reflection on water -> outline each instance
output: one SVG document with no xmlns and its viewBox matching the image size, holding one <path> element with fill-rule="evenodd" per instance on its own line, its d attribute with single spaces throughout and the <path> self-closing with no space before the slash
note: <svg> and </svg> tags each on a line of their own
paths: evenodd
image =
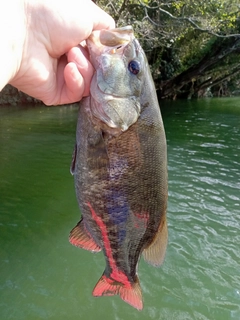
<svg viewBox="0 0 240 320">
<path fill-rule="evenodd" d="M 169 171 L 169 202 L 168 206 L 169 228 L 169 244 L 165 264 L 160 268 L 153 268 L 141 260 L 139 264 L 139 274 L 144 296 L 144 311 L 138 312 L 116 297 L 92 298 L 91 291 L 104 270 L 105 265 L 102 253 L 94 254 L 75 248 L 68 243 L 68 233 L 79 219 L 79 211 L 75 197 L 73 182 L 69 169 L 74 142 L 77 108 L 73 107 L 0 108 L 0 319 L 32 320 L 45 319 L 55 320 L 76 319 L 108 319 L 215 320 L 240 320 L 240 270 L 239 266 L 240 220 L 240 101 L 236 99 L 214 99 L 188 102 L 163 102 L 162 109 L 168 143 Z"/>
</svg>

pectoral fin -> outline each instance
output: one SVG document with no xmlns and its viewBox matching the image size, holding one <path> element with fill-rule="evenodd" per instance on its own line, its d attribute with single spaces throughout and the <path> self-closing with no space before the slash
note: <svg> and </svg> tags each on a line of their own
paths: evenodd
<svg viewBox="0 0 240 320">
<path fill-rule="evenodd" d="M 70 168 L 70 172 L 73 176 L 75 172 L 75 168 L 77 153 L 77 144 L 75 144 L 74 150 L 72 156 L 72 160 Z"/>
<path fill-rule="evenodd" d="M 161 265 L 163 263 L 166 251 L 168 239 L 168 238 L 167 220 L 165 216 L 160 225 L 157 233 L 152 242 L 148 247 L 143 250 L 143 256 L 145 260 L 146 261 L 152 265 L 157 267 Z"/>
<path fill-rule="evenodd" d="M 81 248 L 87 250 L 94 252 L 99 252 L 101 251 L 101 247 L 97 245 L 89 233 L 87 232 L 85 227 L 84 226 L 83 220 L 79 220 L 81 221 L 71 230 L 69 238 L 70 243 L 73 245 Z"/>
</svg>

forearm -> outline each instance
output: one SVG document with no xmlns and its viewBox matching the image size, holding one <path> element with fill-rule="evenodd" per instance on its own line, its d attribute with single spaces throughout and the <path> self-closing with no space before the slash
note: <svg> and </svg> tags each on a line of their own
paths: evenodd
<svg viewBox="0 0 240 320">
<path fill-rule="evenodd" d="M 25 10 L 26 2 L 23 0 L 10 0 L 4 1 L 0 0 L 0 37 L 1 41 L 0 60 L 0 92 L 4 86 L 11 81 L 18 71 L 20 66 L 26 33 L 26 15 Z"/>
</svg>

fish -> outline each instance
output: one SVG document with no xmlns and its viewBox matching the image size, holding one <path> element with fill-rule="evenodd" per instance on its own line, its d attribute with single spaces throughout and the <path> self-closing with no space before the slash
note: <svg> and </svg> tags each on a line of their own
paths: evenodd
<svg viewBox="0 0 240 320">
<path fill-rule="evenodd" d="M 159 266 L 163 263 L 166 251 L 168 239 L 167 216 L 168 182 L 166 137 L 155 88 L 146 56 L 139 42 L 135 36 L 131 26 L 124 27 L 107 30 L 93 31 L 86 42 L 92 64 L 95 70 L 91 83 L 89 96 L 80 101 L 76 133 L 76 143 L 72 159 L 71 169 L 74 179 L 76 194 L 81 213 L 81 219 L 70 233 L 69 240 L 71 244 L 92 252 L 98 252 L 103 251 L 106 263 L 105 270 L 94 288 L 92 293 L 94 297 L 119 295 L 121 299 L 138 310 L 143 310 L 143 298 L 137 271 L 141 255 L 149 263 L 155 266 Z"/>
</svg>

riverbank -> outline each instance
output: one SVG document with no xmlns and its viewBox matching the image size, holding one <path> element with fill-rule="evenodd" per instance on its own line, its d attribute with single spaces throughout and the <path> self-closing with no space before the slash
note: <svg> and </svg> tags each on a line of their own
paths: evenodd
<svg viewBox="0 0 240 320">
<path fill-rule="evenodd" d="M 6 85 L 0 93 L 0 105 L 9 105 L 13 106 L 20 105 L 24 104 L 25 105 L 29 103 L 33 104 L 37 104 L 42 103 L 41 101 L 31 97 L 26 94 L 22 92 L 10 85 Z"/>
</svg>

